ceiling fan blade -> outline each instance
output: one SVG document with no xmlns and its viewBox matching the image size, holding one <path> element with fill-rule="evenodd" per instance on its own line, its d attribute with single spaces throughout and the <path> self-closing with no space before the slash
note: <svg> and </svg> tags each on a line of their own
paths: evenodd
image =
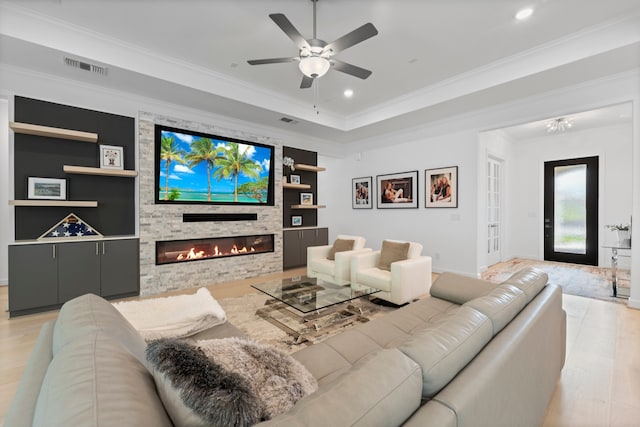
<svg viewBox="0 0 640 427">
<path fill-rule="evenodd" d="M 299 57 L 289 57 L 285 58 L 274 58 L 268 59 L 250 60 L 246 61 L 251 65 L 257 65 L 270 64 L 279 63 L 294 62 L 299 60 Z"/>
<path fill-rule="evenodd" d="M 336 70 L 359 78 L 364 79 L 368 78 L 372 73 L 372 71 L 359 67 L 353 65 L 345 62 L 334 59 L 332 59 L 332 68 Z"/>
<path fill-rule="evenodd" d="M 300 88 L 303 89 L 309 88 L 312 86 L 314 79 L 305 75 L 304 75 L 302 80 L 301 83 Z"/>
<path fill-rule="evenodd" d="M 276 14 L 270 14 L 269 16 L 296 45 L 300 49 L 306 48 L 310 49 L 308 42 L 304 38 L 288 19 L 284 14 L 278 13 Z"/>
<path fill-rule="evenodd" d="M 331 50 L 335 53 L 346 49 L 378 34 L 377 30 L 373 24 L 368 23 L 343 36 L 325 46 L 323 50 L 325 52 Z"/>
</svg>

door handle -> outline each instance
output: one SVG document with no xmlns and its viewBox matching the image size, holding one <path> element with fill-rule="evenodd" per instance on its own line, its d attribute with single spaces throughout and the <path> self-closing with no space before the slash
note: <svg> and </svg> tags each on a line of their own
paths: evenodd
<svg viewBox="0 0 640 427">
<path fill-rule="evenodd" d="M 549 229 L 553 227 L 553 226 L 549 224 L 545 224 L 544 228 L 547 229 Z"/>
</svg>

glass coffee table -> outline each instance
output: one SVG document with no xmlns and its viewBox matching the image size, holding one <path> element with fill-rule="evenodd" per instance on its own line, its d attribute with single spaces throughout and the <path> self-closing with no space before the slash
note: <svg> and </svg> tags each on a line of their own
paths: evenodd
<svg viewBox="0 0 640 427">
<path fill-rule="evenodd" d="M 335 285 L 321 280 L 304 276 L 298 276 L 291 278 L 254 284 L 250 286 L 273 298 L 266 301 L 265 306 L 257 310 L 256 314 L 293 336 L 295 345 L 308 341 L 313 342 L 324 335 L 357 321 L 364 322 L 368 321 L 367 313 L 374 305 L 368 302 L 368 296 L 380 290 L 373 288 L 362 288 L 354 291 L 349 285 L 343 286 Z"/>
</svg>

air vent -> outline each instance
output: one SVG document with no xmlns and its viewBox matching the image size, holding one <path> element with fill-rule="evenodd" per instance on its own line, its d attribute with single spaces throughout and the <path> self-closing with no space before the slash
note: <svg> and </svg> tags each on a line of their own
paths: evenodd
<svg viewBox="0 0 640 427">
<path fill-rule="evenodd" d="M 285 123 L 291 124 L 295 124 L 299 122 L 295 120 L 287 117 L 283 117 L 279 120 Z"/>
<path fill-rule="evenodd" d="M 98 74 L 103 75 L 107 75 L 108 69 L 105 67 L 77 60 L 69 57 L 65 57 L 64 60 L 65 64 L 72 67 Z"/>
</svg>

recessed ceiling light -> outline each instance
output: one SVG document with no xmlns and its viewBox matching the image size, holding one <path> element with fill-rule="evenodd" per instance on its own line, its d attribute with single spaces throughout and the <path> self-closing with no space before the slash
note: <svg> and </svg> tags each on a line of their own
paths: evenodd
<svg viewBox="0 0 640 427">
<path fill-rule="evenodd" d="M 346 89 L 343 93 L 346 98 L 349 98 L 353 96 L 354 92 L 352 89 Z"/>
<path fill-rule="evenodd" d="M 516 13 L 515 18 L 518 20 L 524 20 L 530 17 L 533 13 L 533 8 L 528 7 L 528 8 L 521 9 L 521 10 Z"/>
</svg>

